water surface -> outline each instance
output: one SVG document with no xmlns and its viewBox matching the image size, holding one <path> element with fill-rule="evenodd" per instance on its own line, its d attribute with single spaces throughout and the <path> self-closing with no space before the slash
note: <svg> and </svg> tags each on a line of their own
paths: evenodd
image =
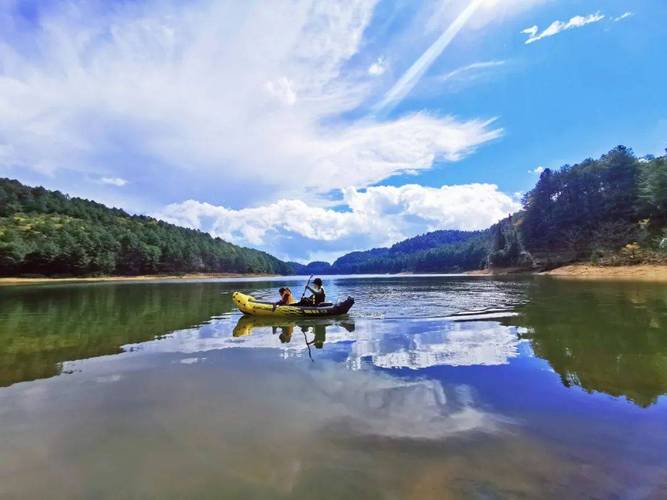
<svg viewBox="0 0 667 500">
<path fill-rule="evenodd" d="M 667 286 L 643 283 L 568 282 L 542 278 L 504 280 L 455 276 L 405 277 L 338 277 L 325 280 L 330 298 L 356 296 L 357 302 L 348 317 L 331 320 L 253 320 L 234 312 L 230 292 L 238 290 L 271 299 L 284 281 L 296 291 L 301 281 L 257 279 L 177 283 L 111 283 L 0 288 L 0 498 L 342 498 L 507 498 L 528 497 L 665 498 L 667 489 Z"/>
</svg>

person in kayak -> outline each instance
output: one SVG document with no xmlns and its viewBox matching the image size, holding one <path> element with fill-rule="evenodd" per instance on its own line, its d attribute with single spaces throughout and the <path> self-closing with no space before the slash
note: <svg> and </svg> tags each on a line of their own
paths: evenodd
<svg viewBox="0 0 667 500">
<path fill-rule="evenodd" d="M 313 281 L 314 288 L 306 285 L 306 289 L 312 291 L 312 295 L 308 298 L 305 298 L 300 301 L 299 305 L 309 306 L 318 305 L 325 302 L 326 295 L 323 286 L 323 281 L 319 278 L 315 278 Z"/>
<path fill-rule="evenodd" d="M 292 293 L 290 289 L 286 287 L 280 287 L 279 292 L 281 299 L 275 305 L 288 305 L 293 304 L 296 302 L 293 297 Z"/>
</svg>

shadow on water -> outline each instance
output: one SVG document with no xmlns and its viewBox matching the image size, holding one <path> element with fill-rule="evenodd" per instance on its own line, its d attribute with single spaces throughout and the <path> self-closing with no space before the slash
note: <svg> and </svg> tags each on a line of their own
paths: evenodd
<svg viewBox="0 0 667 500">
<path fill-rule="evenodd" d="M 535 355 L 546 360 L 567 387 L 578 386 L 589 392 L 596 391 L 617 397 L 621 396 L 642 407 L 654 404 L 659 396 L 667 394 L 667 286 L 643 283 L 602 283 L 598 282 L 578 283 L 554 280 L 540 280 L 530 287 L 525 305 L 519 308 L 520 316 L 505 321 L 506 323 L 526 327 L 521 337 L 529 340 Z"/>
</svg>

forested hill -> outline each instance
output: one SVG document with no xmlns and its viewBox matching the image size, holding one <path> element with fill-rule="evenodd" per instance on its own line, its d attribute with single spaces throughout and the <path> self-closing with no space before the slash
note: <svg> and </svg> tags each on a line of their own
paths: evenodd
<svg viewBox="0 0 667 500">
<path fill-rule="evenodd" d="M 213 272 L 290 274 L 291 266 L 264 252 L 237 246 L 199 231 L 179 227 L 150 217 L 130 215 L 121 210 L 39 187 L 28 187 L 15 180 L 0 179 L 0 275 L 7 276 L 29 275 L 135 275 L 164 273 Z"/>
<path fill-rule="evenodd" d="M 313 262 L 305 266 L 295 263 L 290 263 L 298 274 L 352 274 L 375 273 L 420 272 L 451 272 L 484 267 L 491 248 L 491 230 L 475 231 L 439 230 L 401 241 L 388 248 L 377 248 L 365 251 L 352 252 L 341 257 L 331 264 L 324 262 Z"/>
<path fill-rule="evenodd" d="M 476 269 L 483 265 L 485 258 L 488 253 L 487 242 L 489 238 L 485 232 L 470 232 L 451 230 L 441 230 L 410 238 L 399 242 L 388 248 L 378 248 L 366 251 L 352 252 L 341 257 L 334 262 L 331 268 L 331 273 L 342 274 L 400 272 L 425 272 L 454 271 L 462 269 Z"/>
<path fill-rule="evenodd" d="M 436 231 L 402 241 L 389 248 L 380 248 L 344 255 L 333 263 L 315 262 L 307 266 L 283 262 L 263 252 L 240 247 L 198 231 L 184 228 L 143 216 L 132 216 L 121 210 L 40 188 L 27 187 L 14 180 L 0 179 L 0 275 L 125 275 L 200 272 L 335 274 L 418 272 L 450 272 L 492 267 L 512 267 L 542 269 L 577 261 L 617 264 L 648 262 L 667 263 L 667 156 L 636 158 L 630 149 L 620 146 L 597 159 L 588 159 L 576 165 L 566 165 L 557 170 L 545 169 L 534 188 L 525 195 L 521 211 L 481 232 Z"/>
<path fill-rule="evenodd" d="M 551 267 L 572 261 L 588 261 L 610 264 L 649 262 L 659 263 L 667 262 L 667 156 L 636 158 L 629 148 L 619 146 L 597 159 L 588 159 L 576 165 L 566 165 L 556 171 L 544 169 L 536 186 L 524 196 L 523 211 L 496 231 L 490 263 L 499 265 L 530 264 L 540 267 Z"/>
<path fill-rule="evenodd" d="M 327 263 L 317 263 L 299 271 L 310 274 L 305 269 L 326 270 L 332 274 L 351 273 L 447 272 L 478 269 L 485 267 L 511 267 L 525 269 L 546 269 L 572 262 L 583 261 L 604 264 L 667 263 L 667 156 L 636 158 L 629 148 L 618 146 L 598 159 L 588 159 L 576 165 L 566 165 L 557 170 L 544 169 L 535 187 L 523 197 L 523 210 L 481 232 L 437 231 L 403 241 L 388 248 L 380 248 L 344 255 L 327 268 Z"/>
</svg>

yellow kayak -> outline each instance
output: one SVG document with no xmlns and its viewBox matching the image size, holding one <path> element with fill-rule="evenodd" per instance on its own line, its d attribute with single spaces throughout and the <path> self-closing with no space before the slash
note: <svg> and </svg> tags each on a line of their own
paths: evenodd
<svg viewBox="0 0 667 500">
<path fill-rule="evenodd" d="M 337 316 L 347 313 L 354 303 L 354 299 L 350 296 L 344 301 L 336 304 L 330 303 L 323 303 L 316 306 L 286 305 L 276 305 L 275 303 L 260 301 L 249 295 L 244 294 L 240 292 L 233 292 L 232 299 L 237 308 L 243 313 L 256 316 L 275 317 L 320 317 Z"/>
</svg>

